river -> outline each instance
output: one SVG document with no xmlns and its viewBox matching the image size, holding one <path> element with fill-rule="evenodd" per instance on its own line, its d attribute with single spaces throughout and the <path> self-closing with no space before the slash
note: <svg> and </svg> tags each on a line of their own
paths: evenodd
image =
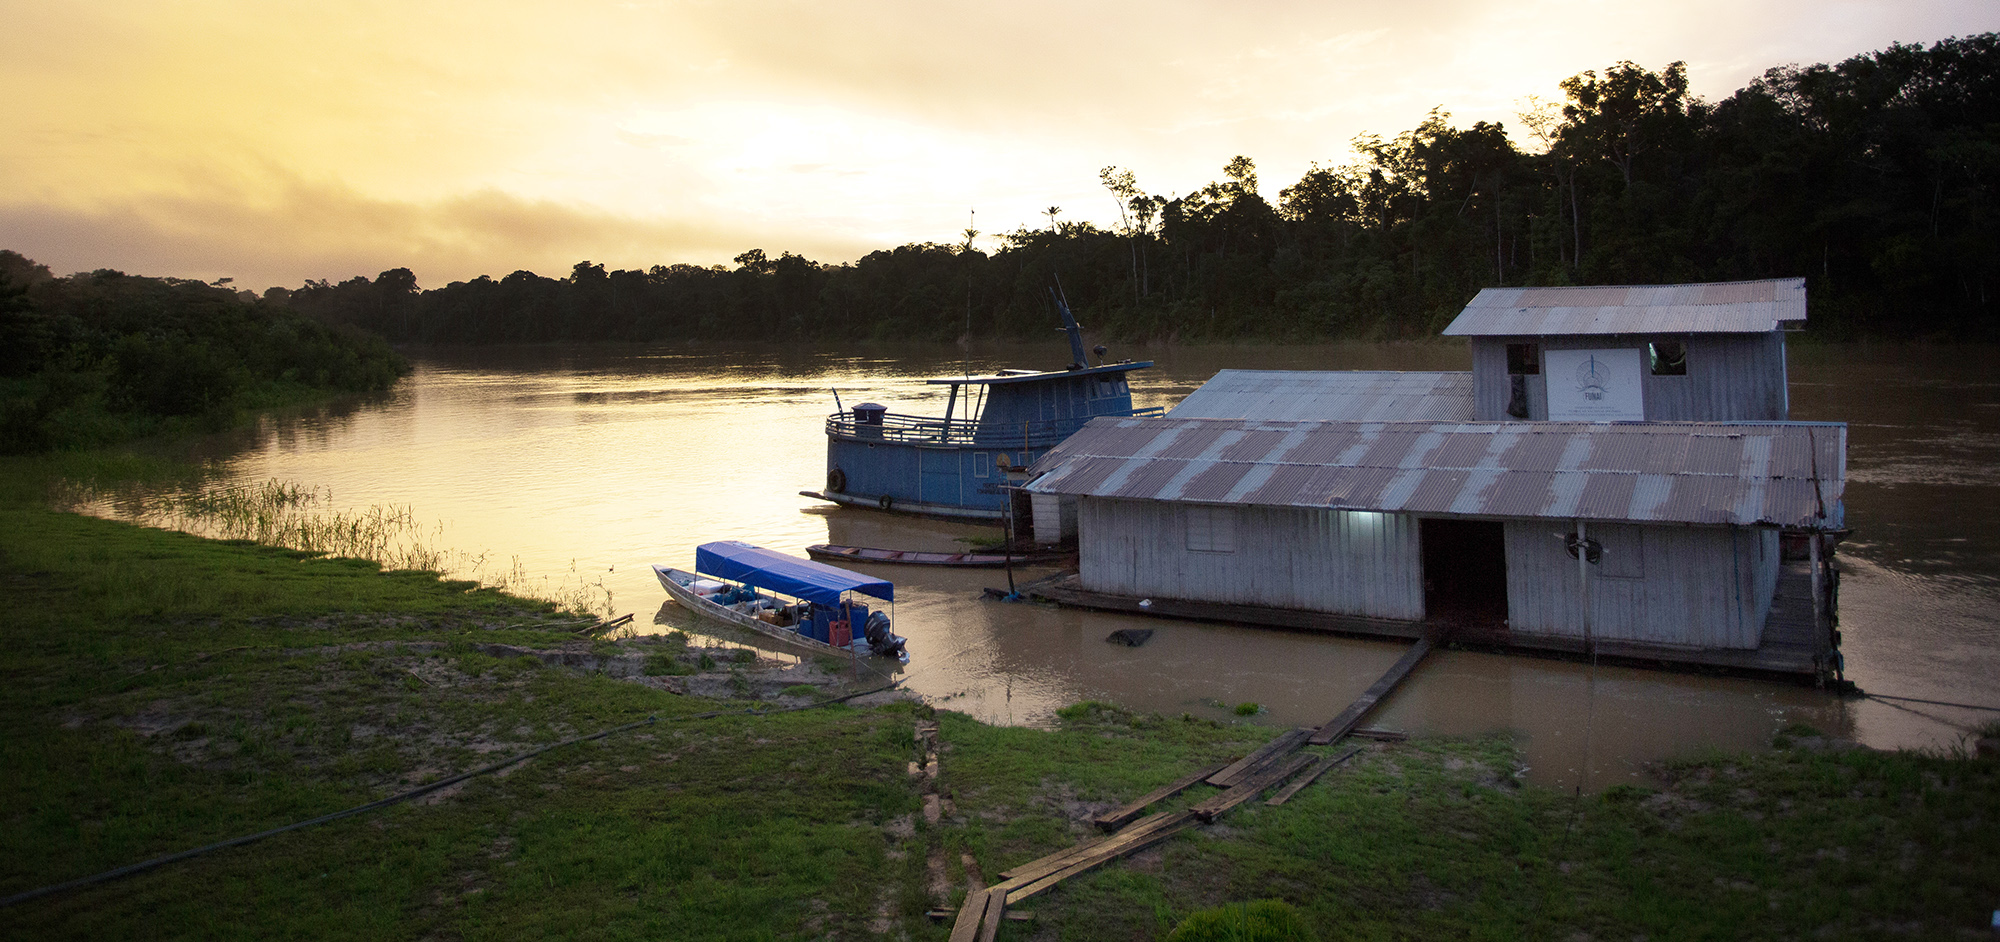
<svg viewBox="0 0 2000 942">
<path fill-rule="evenodd" d="M 804 545 L 827 542 L 943 550 L 991 530 L 833 507 L 798 494 L 824 483 L 823 421 L 835 402 L 881 401 L 897 412 L 942 412 L 942 397 L 923 378 L 1067 362 L 1063 346 L 875 347 L 835 353 L 773 345 L 751 348 L 601 347 L 417 350 L 415 374 L 386 396 L 282 418 L 205 442 L 202 453 L 230 479 L 251 483 L 274 479 L 325 489 L 338 507 L 405 506 L 473 577 L 512 571 L 518 585 L 567 590 L 615 613 L 634 613 L 640 630 L 701 629 L 659 589 L 647 564 L 690 565 L 696 543 L 734 538 L 802 555 Z M 2000 356 L 1985 348 L 1795 346 L 1790 357 L 1794 419 L 1850 422 L 1848 522 L 1841 610 L 1848 677 L 1872 694 L 2000 706 Z M 1049 725 L 1057 708 L 1086 698 L 1113 701 L 1138 710 L 1279 727 L 1324 723 L 1401 655 L 1401 644 L 982 601 L 981 588 L 1005 583 L 1004 572 L 884 567 L 872 570 L 897 582 L 896 629 L 910 638 L 906 686 L 936 705 L 1002 724 Z M 1523 744 L 1527 780 L 1588 790 L 1647 778 L 1647 764 L 1699 749 L 1764 749 L 1781 726 L 1795 721 L 1875 747 L 1949 748 L 1998 713 L 1904 700 L 1839 698 L 1805 686 L 1448 650 L 1435 655 L 1369 720 L 1373 725 L 1451 736 L 1509 732 Z M 1170 348 L 1114 351 L 1157 364 L 1133 377 L 1138 406 L 1171 406 L 1219 369 L 1470 369 L 1464 346 L 1426 344 Z M 1159 629 L 1145 646 L 1108 645 L 1105 635 L 1127 625 Z M 1248 702 L 1263 711 L 1245 720 L 1233 708 Z"/>
</svg>

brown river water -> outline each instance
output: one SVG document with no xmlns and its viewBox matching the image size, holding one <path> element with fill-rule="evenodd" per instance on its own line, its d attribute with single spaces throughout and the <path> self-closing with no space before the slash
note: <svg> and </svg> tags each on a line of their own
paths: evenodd
<svg viewBox="0 0 2000 942">
<path fill-rule="evenodd" d="M 943 399 L 923 378 L 1067 362 L 1066 347 L 1036 346 L 871 348 L 842 354 L 773 348 L 597 347 L 418 351 L 414 376 L 382 398 L 265 423 L 209 442 L 204 454 L 236 482 L 287 481 L 326 491 L 339 508 L 405 507 L 468 578 L 510 574 L 518 587 L 561 587 L 616 614 L 633 613 L 640 631 L 705 630 L 666 599 L 647 565 L 691 566 L 695 544 L 733 538 L 793 553 L 819 541 L 918 549 L 964 549 L 960 539 L 994 530 L 833 507 L 798 494 L 824 483 L 823 421 L 835 402 L 881 401 L 897 412 L 942 413 Z M 1846 675 L 1870 693 L 2000 708 L 2000 353 L 1988 348 L 1798 347 L 1790 354 L 1793 418 L 1850 422 L 1848 519 L 1856 534 L 1841 547 Z M 908 688 L 936 705 L 1000 724 L 1049 725 L 1057 708 L 1088 698 L 1141 710 L 1281 728 L 1322 723 L 1344 708 L 1402 654 L 1401 644 L 1277 630 L 1124 616 L 982 600 L 981 588 L 1006 584 L 1005 572 L 873 567 L 897 584 L 896 629 L 908 637 L 913 661 L 898 672 Z M 1522 745 L 1526 780 L 1585 791 L 1647 778 L 1646 764 L 1705 749 L 1761 750 L 1791 721 L 1878 747 L 1948 749 L 1999 712 L 1902 700 L 1837 697 L 1808 686 L 1459 651 L 1437 652 L 1370 719 L 1371 725 L 1442 735 L 1512 734 Z M 1138 406 L 1170 406 L 1220 369 L 1470 369 L 1465 347 L 1438 344 L 1180 348 L 1113 351 L 1158 364 L 1133 378 Z M 1128 649 L 1103 640 L 1121 626 L 1157 629 L 1148 644 Z M 1248 701 L 1264 711 L 1246 719 L 1232 709 Z"/>
</svg>

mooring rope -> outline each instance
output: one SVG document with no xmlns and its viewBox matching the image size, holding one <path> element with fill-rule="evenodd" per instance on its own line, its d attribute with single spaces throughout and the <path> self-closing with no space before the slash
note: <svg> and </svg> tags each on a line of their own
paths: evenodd
<svg viewBox="0 0 2000 942">
<path fill-rule="evenodd" d="M 1893 700 L 1992 712 L 2000 712 L 2000 706 L 1978 705 L 1911 697 L 1869 693 L 1864 693 L 1863 696 L 1870 699 L 1885 700 Z"/>
<path fill-rule="evenodd" d="M 0 908 L 137 874 L 213 851 L 247 844 L 281 834 L 392 806 L 476 777 L 488 774 L 529 760 L 556 749 L 598 739 L 660 721 L 656 714 L 645 719 L 545 746 L 481 768 L 461 773 L 393 796 L 299 822 L 190 849 L 58 884 L 41 887 L 0 899 Z M 816 708 L 850 700 L 896 687 L 902 682 L 898 680 L 875 688 L 805 705 L 769 710 L 750 709 L 717 711 L 673 717 L 669 721 L 701 719 L 730 715 L 768 715 Z"/>
</svg>

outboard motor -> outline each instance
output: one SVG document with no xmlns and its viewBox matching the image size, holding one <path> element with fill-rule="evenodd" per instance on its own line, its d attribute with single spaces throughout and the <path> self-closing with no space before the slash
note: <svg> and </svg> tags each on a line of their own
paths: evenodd
<svg viewBox="0 0 2000 942">
<path fill-rule="evenodd" d="M 885 656 L 894 656 L 906 660 L 905 639 L 889 631 L 890 621 L 886 614 L 880 611 L 874 611 L 869 614 L 865 624 L 865 638 L 874 654 Z"/>
</svg>

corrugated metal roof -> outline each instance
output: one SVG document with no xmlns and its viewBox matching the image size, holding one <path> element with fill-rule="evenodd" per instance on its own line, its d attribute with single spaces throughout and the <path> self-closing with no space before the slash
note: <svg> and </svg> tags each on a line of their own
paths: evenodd
<svg viewBox="0 0 2000 942">
<path fill-rule="evenodd" d="M 1839 527 L 1845 479 L 1846 425 L 1841 423 L 1317 422 L 1167 417 L 1095 419 L 1031 467 L 1028 491 L 1049 494 L 1517 518 L 1532 517 L 1675 523 Z"/>
<path fill-rule="evenodd" d="M 1766 333 L 1807 319 L 1804 278 L 1756 281 L 1648 286 L 1490 288 L 1482 290 L 1443 332 L 1447 336 L 1520 336 L 1713 333 Z"/>
<path fill-rule="evenodd" d="M 1222 370 L 1168 412 L 1173 417 L 1296 420 L 1357 420 L 1380 421 L 1428 420 L 1443 421 L 1469 420 L 1475 415 L 1473 377 L 1467 372 L 1317 371 Z"/>
</svg>

